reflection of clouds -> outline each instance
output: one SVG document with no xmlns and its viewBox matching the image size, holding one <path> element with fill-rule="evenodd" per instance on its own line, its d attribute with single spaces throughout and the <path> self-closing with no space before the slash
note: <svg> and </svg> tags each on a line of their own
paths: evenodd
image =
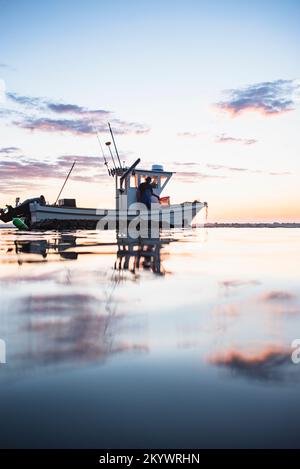
<svg viewBox="0 0 300 469">
<path fill-rule="evenodd" d="M 287 291 L 283 290 L 273 290 L 263 294 L 259 297 L 259 301 L 263 303 L 269 314 L 273 316 L 284 316 L 289 317 L 299 315 L 300 311 L 300 307 L 297 303 L 297 299 L 296 295 Z"/>
<path fill-rule="evenodd" d="M 262 295 L 261 299 L 264 301 L 287 301 L 295 299 L 296 297 L 295 295 L 289 292 L 276 290 L 265 293 L 266 294 Z"/>
<path fill-rule="evenodd" d="M 121 338 L 123 315 L 116 315 L 116 302 L 109 298 L 110 305 L 102 298 L 87 294 L 70 294 L 55 295 L 36 295 L 28 297 L 21 303 L 20 312 L 27 315 L 27 321 L 23 329 L 30 338 L 29 347 L 16 354 L 14 358 L 21 360 L 22 365 L 82 362 L 93 360 L 104 360 L 114 354 L 132 351 L 142 353 L 148 352 L 148 347 L 144 344 L 130 343 Z"/>
<path fill-rule="evenodd" d="M 230 280 L 224 280 L 219 282 L 220 284 L 221 285 L 225 287 L 235 287 L 251 285 L 259 285 L 259 281 L 255 280 L 234 280 L 228 279 Z"/>
<path fill-rule="evenodd" d="M 293 372 L 297 372 L 295 365 L 291 362 L 291 349 L 281 346 L 273 344 L 260 349 L 248 350 L 238 350 L 232 349 L 212 355 L 209 359 L 209 363 L 221 367 L 223 367 L 230 371 L 235 375 L 239 375 L 251 379 L 267 381 L 288 381 L 293 380 L 297 377 Z"/>
<path fill-rule="evenodd" d="M 261 283 L 257 280 L 246 280 L 230 279 L 226 279 L 219 282 L 219 285 L 224 288 L 226 294 L 230 293 L 231 290 L 239 287 L 248 286 L 256 286 L 260 284 Z"/>
</svg>

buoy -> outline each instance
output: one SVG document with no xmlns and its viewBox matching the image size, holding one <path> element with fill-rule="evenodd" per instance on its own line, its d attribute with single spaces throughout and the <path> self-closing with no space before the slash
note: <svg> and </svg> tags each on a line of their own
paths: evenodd
<svg viewBox="0 0 300 469">
<path fill-rule="evenodd" d="M 27 223 L 23 222 L 20 218 L 13 218 L 12 221 L 15 227 L 19 229 L 20 230 L 29 230 L 29 227 L 25 224 Z"/>
</svg>

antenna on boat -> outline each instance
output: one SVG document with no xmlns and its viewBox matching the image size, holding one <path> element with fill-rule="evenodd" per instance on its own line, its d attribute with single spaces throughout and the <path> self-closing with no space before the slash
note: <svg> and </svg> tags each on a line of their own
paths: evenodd
<svg viewBox="0 0 300 469">
<path fill-rule="evenodd" d="M 111 128 L 109 121 L 108 124 L 110 132 L 114 146 L 115 150 L 118 160 L 118 162 L 120 166 L 121 169 L 122 167 L 118 151 L 116 145 L 112 129 Z"/>
<path fill-rule="evenodd" d="M 109 150 L 111 158 L 112 159 L 115 170 L 117 170 L 117 169 L 113 155 L 110 147 L 111 143 L 111 141 L 110 143 L 109 141 L 105 143 Z"/>
<path fill-rule="evenodd" d="M 59 198 L 62 192 L 69 177 L 76 163 L 76 160 L 74 160 L 74 161 L 65 180 L 58 195 L 54 204 L 55 205 L 56 205 Z"/>
<path fill-rule="evenodd" d="M 108 163 L 106 159 L 104 151 L 100 140 L 98 132 L 95 126 L 94 122 L 92 122 L 97 139 L 101 150 L 102 156 L 104 160 L 104 163 L 107 169 L 109 175 L 112 175 L 111 172 L 110 168 L 108 167 Z"/>
</svg>

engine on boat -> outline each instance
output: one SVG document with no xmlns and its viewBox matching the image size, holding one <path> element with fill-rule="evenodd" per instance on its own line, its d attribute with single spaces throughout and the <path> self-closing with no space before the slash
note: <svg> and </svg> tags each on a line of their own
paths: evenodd
<svg viewBox="0 0 300 469">
<path fill-rule="evenodd" d="M 6 205 L 6 208 L 0 210 L 0 220 L 6 223 L 11 222 L 15 218 L 24 218 L 26 223 L 30 225 L 30 203 L 36 202 L 42 205 L 46 205 L 45 198 L 42 194 L 40 197 L 38 197 L 27 199 L 23 202 L 14 207 L 10 205 Z"/>
</svg>

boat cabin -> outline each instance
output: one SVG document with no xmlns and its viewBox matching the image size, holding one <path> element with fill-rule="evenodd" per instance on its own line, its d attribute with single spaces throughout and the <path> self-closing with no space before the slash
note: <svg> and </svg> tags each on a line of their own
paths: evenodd
<svg viewBox="0 0 300 469">
<path fill-rule="evenodd" d="M 138 202 L 137 196 L 137 192 L 139 185 L 145 181 L 147 177 L 151 177 L 152 181 L 153 191 L 156 195 L 160 196 L 162 192 L 171 178 L 174 173 L 165 171 L 164 170 L 162 165 L 152 165 L 151 170 L 135 169 L 125 176 L 123 183 L 121 191 L 122 195 L 127 195 L 127 208 Z M 122 206 L 122 210 L 126 207 Z M 170 199 L 166 197 L 165 199 Z"/>
</svg>

